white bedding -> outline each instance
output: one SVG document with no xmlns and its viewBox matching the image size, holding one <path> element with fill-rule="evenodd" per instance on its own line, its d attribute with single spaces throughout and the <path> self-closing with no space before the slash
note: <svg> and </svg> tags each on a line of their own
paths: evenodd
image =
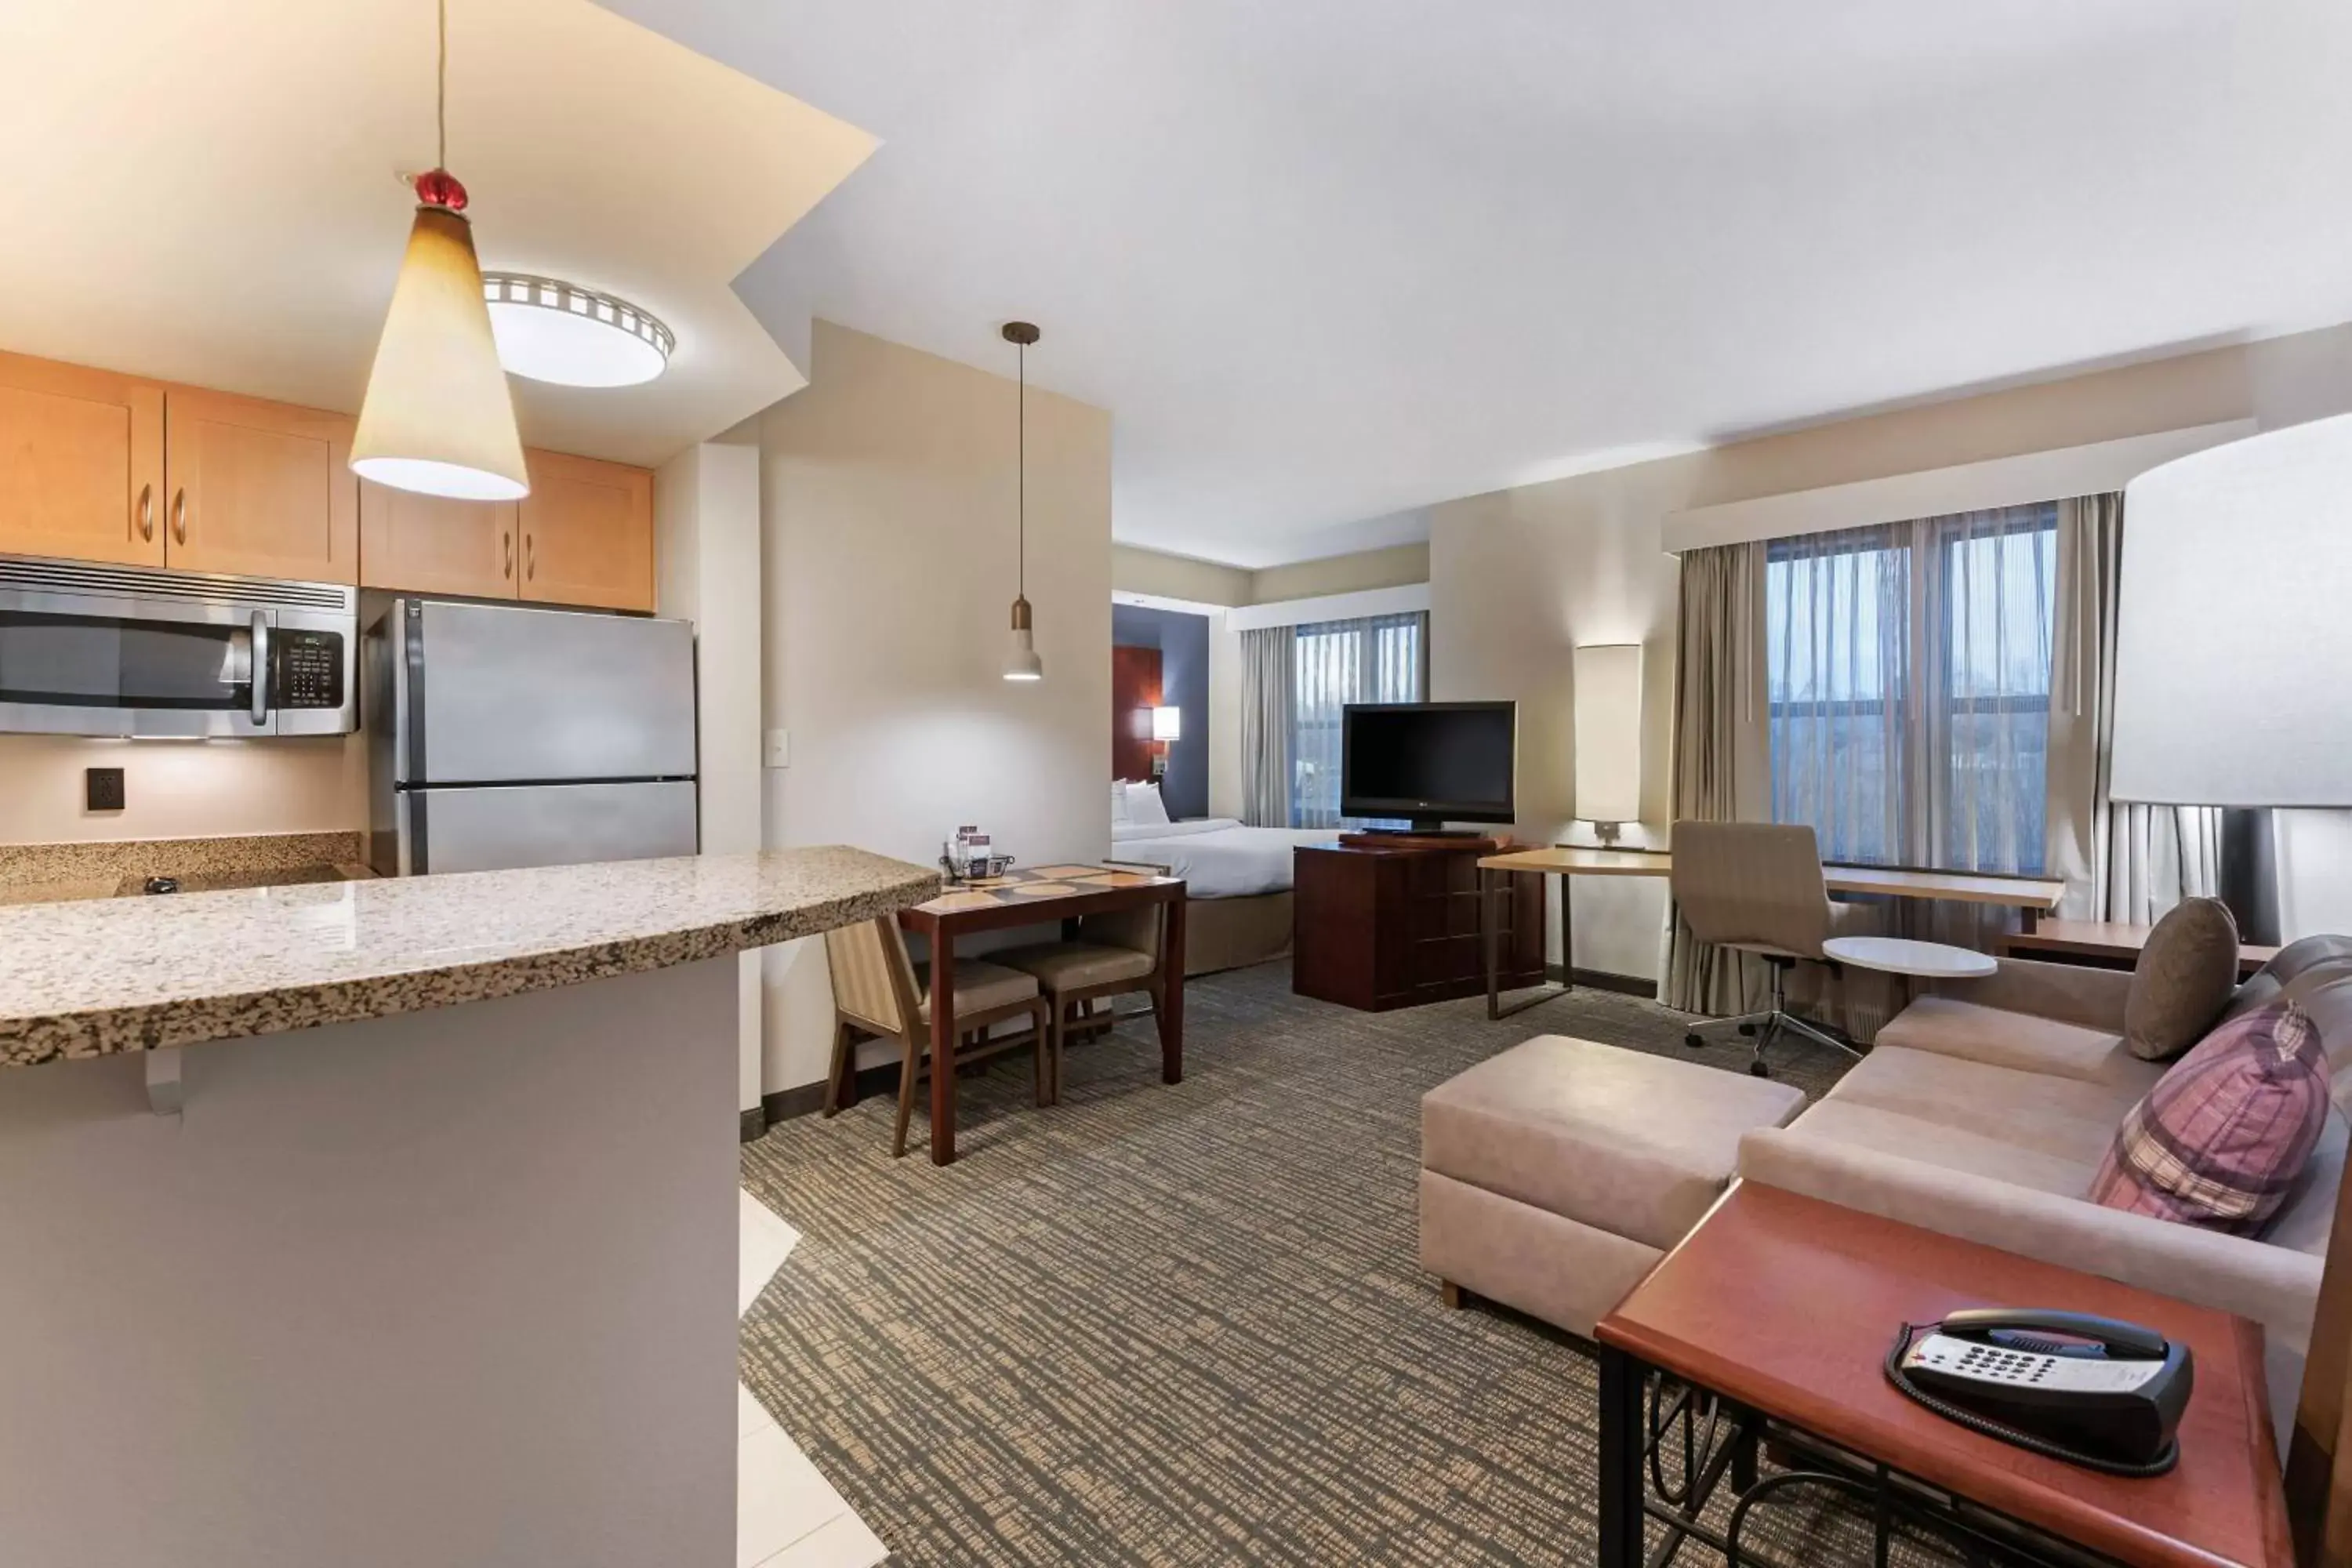
<svg viewBox="0 0 2352 1568">
<path fill-rule="evenodd" d="M 1293 885 L 1293 848 L 1302 845 L 1335 844 L 1338 829 L 1290 829 L 1248 826 L 1230 818 L 1210 818 L 1160 825 L 1115 824 L 1112 831 L 1114 858 L 1163 863 L 1189 882 L 1188 896 L 1195 900 L 1240 897 L 1289 890 Z"/>
</svg>

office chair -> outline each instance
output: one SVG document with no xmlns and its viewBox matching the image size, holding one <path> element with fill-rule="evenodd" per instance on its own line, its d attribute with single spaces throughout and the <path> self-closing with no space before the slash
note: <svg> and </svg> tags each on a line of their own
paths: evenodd
<svg viewBox="0 0 2352 1568">
<path fill-rule="evenodd" d="M 1685 1034 L 1685 1044 L 1696 1048 L 1709 1043 L 1700 1031 L 1727 1024 L 1756 1040 L 1749 1072 L 1769 1077 L 1766 1051 L 1782 1032 L 1790 1032 L 1859 1058 L 1861 1054 L 1851 1043 L 1786 1010 L 1786 977 L 1800 960 L 1836 966 L 1822 947 L 1828 937 L 1873 933 L 1882 925 L 1880 910 L 1828 899 L 1814 829 L 1806 825 L 1678 821 L 1673 825 L 1671 891 L 1681 917 L 1698 942 L 1760 956 L 1770 970 L 1770 1003 L 1767 1011 L 1696 1025 Z"/>
</svg>

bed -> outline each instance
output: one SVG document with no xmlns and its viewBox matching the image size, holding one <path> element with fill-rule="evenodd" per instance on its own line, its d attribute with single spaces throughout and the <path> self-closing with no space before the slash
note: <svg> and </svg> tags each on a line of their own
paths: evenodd
<svg viewBox="0 0 2352 1568">
<path fill-rule="evenodd" d="M 1196 975 L 1278 959 L 1291 951 L 1293 849 L 1303 845 L 1328 845 L 1336 842 L 1337 829 L 1292 829 L 1249 826 L 1228 817 L 1163 823 L 1118 823 L 1112 828 L 1112 855 L 1116 859 L 1160 865 L 1188 880 L 1186 974 Z"/>
</svg>

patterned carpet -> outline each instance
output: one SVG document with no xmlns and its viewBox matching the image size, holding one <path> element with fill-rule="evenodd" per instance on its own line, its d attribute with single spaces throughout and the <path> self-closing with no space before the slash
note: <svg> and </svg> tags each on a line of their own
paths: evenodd
<svg viewBox="0 0 2352 1568">
<path fill-rule="evenodd" d="M 1279 963 L 1197 981 L 1188 989 L 1187 1080 L 1164 1088 L 1148 1021 L 1070 1053 L 1064 1104 L 1035 1111 L 1024 1057 L 965 1083 L 960 1164 L 888 1159 L 889 1100 L 875 1096 L 835 1121 L 800 1118 L 744 1148 L 743 1184 L 804 1232 L 798 1251 L 744 1321 L 743 1378 L 908 1568 L 971 1564 L 1580 1563 L 1592 1561 L 1595 1374 L 1591 1360 L 1570 1337 L 1496 1310 L 1445 1312 L 1415 1262 L 1419 1095 L 1454 1073 L 1533 1034 L 1561 1032 L 1741 1070 L 1746 1042 L 1687 1050 L 1681 1018 L 1650 1002 L 1587 989 L 1500 1024 L 1485 1020 L 1482 1000 L 1367 1016 L 1294 997 Z M 1776 1077 L 1818 1093 L 1843 1069 L 1830 1052 L 1792 1041 L 1776 1048 Z"/>
</svg>

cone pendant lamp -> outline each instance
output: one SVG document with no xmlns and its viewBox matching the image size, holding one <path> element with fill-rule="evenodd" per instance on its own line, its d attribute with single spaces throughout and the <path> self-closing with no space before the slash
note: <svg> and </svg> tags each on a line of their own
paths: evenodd
<svg viewBox="0 0 2352 1568">
<path fill-rule="evenodd" d="M 1039 330 L 1033 324 L 1022 321 L 1006 322 L 1001 330 L 1003 339 L 1016 345 L 1019 381 L 1017 410 L 1017 497 L 1016 509 L 1017 587 L 1011 612 L 1011 636 L 1002 676 L 1006 681 L 1029 682 L 1043 679 L 1043 663 L 1034 647 L 1031 605 L 1025 595 L 1025 348 L 1039 341 Z"/>
<path fill-rule="evenodd" d="M 506 376 L 499 360 L 460 182 L 438 165 L 415 181 L 418 204 L 404 262 L 375 354 L 352 449 L 351 468 L 363 478 L 401 489 L 460 499 L 506 500 L 527 495 L 529 484 Z M 442 153 L 446 161 L 446 15 L 440 4 L 439 96 Z"/>
</svg>

